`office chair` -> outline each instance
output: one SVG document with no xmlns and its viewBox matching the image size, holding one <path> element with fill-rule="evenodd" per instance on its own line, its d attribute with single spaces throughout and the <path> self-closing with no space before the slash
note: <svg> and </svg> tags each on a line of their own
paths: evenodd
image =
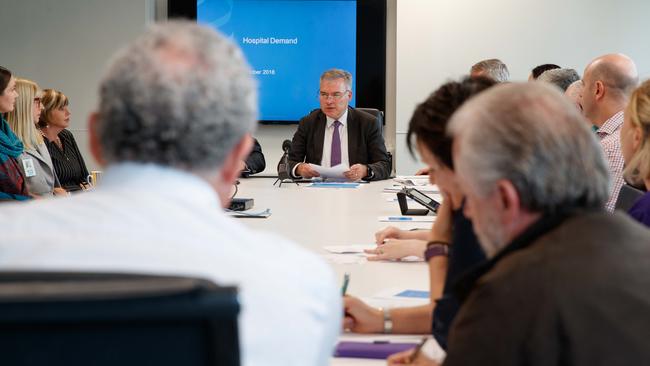
<svg viewBox="0 0 650 366">
<path fill-rule="evenodd" d="M 628 211 L 632 207 L 636 200 L 646 193 L 642 190 L 636 188 L 627 184 L 623 184 L 620 191 L 615 204 L 615 209 L 618 210 Z"/>
<path fill-rule="evenodd" d="M 385 125 L 384 116 L 384 112 L 374 108 L 366 108 L 356 107 L 355 110 L 364 112 L 373 116 L 376 118 L 376 123 L 378 126 L 382 134 L 383 137 L 384 135 L 384 123 Z"/>
<path fill-rule="evenodd" d="M 239 308 L 236 289 L 232 287 L 219 287 L 208 281 L 190 278 L 118 274 L 30 272 L 0 272 L 0 358 L 2 366 L 61 365 L 71 366 L 90 365 L 96 366 L 195 365 L 240 365 L 237 319 Z"/>
</svg>

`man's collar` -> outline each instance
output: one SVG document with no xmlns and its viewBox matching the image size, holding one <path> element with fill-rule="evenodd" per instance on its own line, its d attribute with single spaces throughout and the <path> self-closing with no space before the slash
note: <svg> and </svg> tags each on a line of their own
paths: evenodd
<svg viewBox="0 0 650 366">
<path fill-rule="evenodd" d="M 344 126 L 347 124 L 348 114 L 348 109 L 346 109 L 342 116 L 337 120 Z M 336 119 L 334 119 L 328 116 L 326 116 L 326 127 L 329 128 L 330 128 Z"/>
<path fill-rule="evenodd" d="M 610 117 L 597 131 L 598 134 L 609 135 L 613 133 L 620 128 L 623 122 L 624 116 L 624 111 L 621 110 Z"/>
<path fill-rule="evenodd" d="M 465 275 L 458 281 L 454 289 L 457 297 L 461 303 L 467 298 L 478 280 L 492 269 L 499 262 L 512 253 L 526 248 L 534 243 L 540 237 L 556 228 L 575 213 L 564 212 L 555 214 L 545 214 L 538 220 L 528 227 L 525 231 L 515 238 L 495 256 Z"/>
</svg>

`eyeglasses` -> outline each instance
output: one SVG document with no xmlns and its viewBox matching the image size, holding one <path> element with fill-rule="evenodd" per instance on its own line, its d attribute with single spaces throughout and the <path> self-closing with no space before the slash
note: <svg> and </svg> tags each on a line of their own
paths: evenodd
<svg viewBox="0 0 650 366">
<path fill-rule="evenodd" d="M 335 100 L 339 100 L 345 96 L 351 90 L 347 90 L 343 92 L 337 92 L 329 94 L 321 91 L 319 91 L 318 95 L 320 99 L 326 100 L 330 98 L 331 98 Z"/>
</svg>

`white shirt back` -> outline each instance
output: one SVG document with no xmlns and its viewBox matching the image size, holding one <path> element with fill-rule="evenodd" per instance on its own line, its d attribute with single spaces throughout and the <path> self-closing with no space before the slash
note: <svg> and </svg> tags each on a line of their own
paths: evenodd
<svg viewBox="0 0 650 366">
<path fill-rule="evenodd" d="M 207 183 L 194 175 L 162 167 L 130 163 L 114 166 L 107 171 L 98 190 L 67 198 L 46 200 L 24 204 L 9 204 L 0 208 L 0 264 L 5 269 L 73 270 L 187 275 L 205 278 L 222 285 L 237 285 L 241 291 L 240 340 L 243 365 L 327 365 L 341 326 L 342 307 L 341 300 L 331 269 L 315 255 L 282 238 L 268 233 L 255 232 L 223 214 L 217 195 Z"/>
</svg>

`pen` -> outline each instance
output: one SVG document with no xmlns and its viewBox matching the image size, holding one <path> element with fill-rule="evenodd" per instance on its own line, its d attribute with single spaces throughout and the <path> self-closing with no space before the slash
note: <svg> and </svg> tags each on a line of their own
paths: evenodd
<svg viewBox="0 0 650 366">
<path fill-rule="evenodd" d="M 409 363 L 413 363 L 417 358 L 422 348 L 427 341 L 428 339 L 428 337 L 423 337 L 421 341 L 415 349 L 413 353 L 411 355 L 409 359 Z"/>
<path fill-rule="evenodd" d="M 350 279 L 350 275 L 347 271 L 344 275 L 343 283 L 342 288 L 342 296 L 345 296 L 346 294 Z"/>
<path fill-rule="evenodd" d="M 413 219 L 410 217 L 396 216 L 398 217 L 388 217 L 388 220 L 391 221 L 410 221 Z"/>
</svg>

